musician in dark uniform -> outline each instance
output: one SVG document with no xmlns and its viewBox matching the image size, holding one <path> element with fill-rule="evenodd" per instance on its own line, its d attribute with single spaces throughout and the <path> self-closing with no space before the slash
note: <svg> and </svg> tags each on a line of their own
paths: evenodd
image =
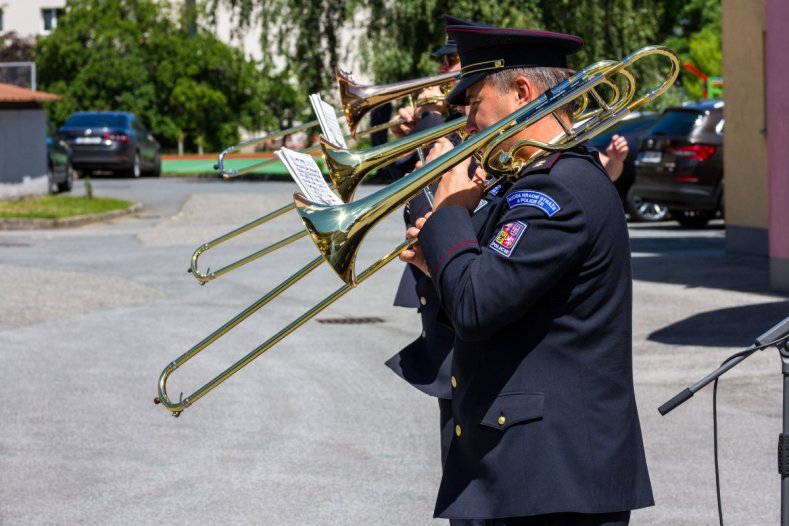
<svg viewBox="0 0 789 526">
<path fill-rule="evenodd" d="M 633 387 L 631 334 L 632 285 L 627 227 L 616 192 L 594 150 L 579 146 L 532 164 L 486 213 L 484 224 L 475 224 L 471 214 L 482 196 L 484 174 L 468 179 L 468 159 L 443 176 L 435 195 L 434 210 L 407 232 L 410 237 L 418 237 L 419 245 L 400 256 L 429 275 L 455 335 L 451 372 L 452 421 L 454 433 L 446 457 L 434 515 L 454 519 L 478 519 L 489 525 L 619 526 L 628 524 L 631 510 L 653 505 Z M 462 64 L 461 79 L 448 97 L 449 104 L 469 105 L 468 133 L 473 134 L 498 122 L 568 76 L 565 57 L 581 48 L 582 40 L 573 36 L 537 31 L 459 26 L 447 30 L 456 41 Z M 546 117 L 511 139 L 506 146 L 525 138 L 548 142 L 563 131 L 553 117 Z M 429 158 L 435 158 L 453 147 L 443 139 L 434 146 Z M 572 107 L 562 108 L 562 119 L 571 122 Z"/>
</svg>

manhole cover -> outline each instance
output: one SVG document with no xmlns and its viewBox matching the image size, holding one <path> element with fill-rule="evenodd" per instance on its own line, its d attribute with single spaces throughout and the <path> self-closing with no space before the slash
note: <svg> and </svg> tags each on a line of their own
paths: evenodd
<svg viewBox="0 0 789 526">
<path fill-rule="evenodd" d="M 328 318 L 315 320 L 319 323 L 326 324 L 362 324 L 383 323 L 384 321 L 383 319 L 376 317 L 347 317 L 343 318 Z"/>
</svg>

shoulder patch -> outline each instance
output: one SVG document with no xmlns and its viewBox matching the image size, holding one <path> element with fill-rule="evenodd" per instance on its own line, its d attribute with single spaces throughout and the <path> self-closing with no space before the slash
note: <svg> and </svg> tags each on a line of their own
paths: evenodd
<svg viewBox="0 0 789 526">
<path fill-rule="evenodd" d="M 524 221 L 514 221 L 504 225 L 494 239 L 490 242 L 489 247 L 495 251 L 507 257 L 511 255 L 520 240 L 528 228 L 528 223 Z"/>
<path fill-rule="evenodd" d="M 510 209 L 522 206 L 529 206 L 541 209 L 544 212 L 550 217 L 556 214 L 561 208 L 556 201 L 546 194 L 532 190 L 521 190 L 513 193 L 507 196 L 507 201 Z"/>
</svg>

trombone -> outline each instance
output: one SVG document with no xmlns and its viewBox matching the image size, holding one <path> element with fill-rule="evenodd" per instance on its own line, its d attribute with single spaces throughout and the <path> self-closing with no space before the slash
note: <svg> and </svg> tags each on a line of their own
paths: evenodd
<svg viewBox="0 0 789 526">
<path fill-rule="evenodd" d="M 362 118 L 371 110 L 385 103 L 401 98 L 429 87 L 440 85 L 447 86 L 457 78 L 457 73 L 446 73 L 393 83 L 380 85 L 360 85 L 354 82 L 352 74 L 338 69 L 335 73 L 339 89 L 339 95 L 342 109 L 337 111 L 336 116 L 339 117 L 344 115 L 352 137 L 355 138 L 387 129 L 402 122 L 385 123 L 368 129 L 357 133 L 357 128 Z M 224 165 L 225 156 L 244 148 L 318 126 L 319 120 L 313 120 L 305 123 L 281 130 L 228 147 L 220 153 L 214 168 L 226 179 L 234 178 L 277 161 L 270 159 L 255 163 L 238 170 L 227 169 Z M 317 151 L 311 147 L 304 150 L 304 152 Z"/>
<path fill-rule="evenodd" d="M 570 148 L 600 133 L 631 112 L 654 100 L 671 86 L 679 74 L 679 60 L 675 53 L 663 46 L 648 46 L 626 57 L 621 62 L 602 61 L 583 69 L 520 109 L 430 163 L 371 195 L 349 204 L 328 206 L 311 203 L 298 193 L 293 196 L 300 215 L 322 255 L 279 285 L 273 290 L 164 368 L 159 378 L 158 395 L 154 400 L 176 416 L 238 371 L 337 300 L 396 257 L 404 249 L 414 244 L 417 240 L 407 240 L 357 275 L 355 271 L 356 254 L 364 237 L 374 225 L 468 156 L 477 153 L 485 170 L 503 177 L 517 178 L 517 173 L 526 165 L 554 151 Z M 325 258 L 344 282 L 341 287 L 190 395 L 174 403 L 167 394 L 167 381 L 173 372 L 272 298 L 272 294 L 285 290 L 318 265 Z M 519 141 L 507 152 L 501 152 L 499 145 L 541 119 L 550 115 L 557 119 L 556 110 L 588 92 L 602 105 L 603 109 L 576 130 L 565 129 L 565 134 L 550 144 L 529 140 Z M 635 62 L 653 54 L 667 58 L 670 64 L 669 72 L 660 84 L 635 100 L 635 80 L 630 69 Z M 621 75 L 626 85 L 617 99 L 608 103 L 593 93 L 596 87 Z M 541 149 L 525 161 L 517 161 L 517 151 L 528 146 Z"/>
<path fill-rule="evenodd" d="M 367 112 L 384 103 L 436 85 L 446 86 L 457 77 L 457 73 L 447 73 L 394 83 L 375 86 L 357 85 L 349 73 L 337 70 L 336 74 L 343 110 L 338 111 L 337 115 L 344 115 L 353 135 L 361 119 Z M 249 231 L 295 208 L 292 202 L 200 246 L 193 252 L 189 271 L 202 285 L 305 236 L 306 232 L 291 235 L 213 272 L 208 269 L 204 272 L 199 269 L 198 260 L 203 253 L 222 243 Z M 380 160 L 391 158 L 390 163 L 395 160 L 387 150 L 379 151 L 380 155 L 365 166 L 356 170 L 352 178 L 348 178 L 348 163 L 359 157 L 371 158 L 360 153 L 361 151 L 343 150 L 322 140 L 320 147 L 326 156 L 328 150 L 338 150 L 337 157 L 341 157 L 342 173 L 335 171 L 336 161 L 327 161 L 330 177 L 341 198 L 346 202 L 351 200 L 357 186 L 372 169 L 383 166 Z M 235 177 L 276 161 L 268 159 L 237 170 L 229 170 L 224 167 L 224 156 L 245 147 L 318 125 L 316 120 L 229 147 L 220 153 L 215 168 L 227 179 Z M 429 134 L 424 142 L 409 141 L 401 143 L 396 149 L 404 154 L 419 146 L 435 140 L 442 135 Z M 395 121 L 370 128 L 355 135 L 369 134 L 391 127 L 401 122 Z M 439 129 L 445 134 L 457 131 L 454 126 Z M 462 129 L 464 122 L 457 121 L 457 129 Z M 314 151 L 312 146 L 304 151 Z M 415 133 L 413 139 L 421 139 Z M 392 141 L 391 146 L 400 141 Z"/>
<path fill-rule="evenodd" d="M 369 173 L 392 162 L 417 147 L 433 142 L 439 138 L 461 130 L 465 126 L 466 118 L 460 118 L 383 145 L 364 150 L 342 149 L 321 137 L 321 147 L 327 166 L 332 185 L 342 200 L 347 203 L 352 200 L 356 190 Z M 307 231 L 303 230 L 284 238 L 232 263 L 212 272 L 208 269 L 203 273 L 198 267 L 198 259 L 206 251 L 226 241 L 251 230 L 295 208 L 292 202 L 249 223 L 227 233 L 198 247 L 193 253 L 189 271 L 202 285 L 308 235 Z"/>
</svg>

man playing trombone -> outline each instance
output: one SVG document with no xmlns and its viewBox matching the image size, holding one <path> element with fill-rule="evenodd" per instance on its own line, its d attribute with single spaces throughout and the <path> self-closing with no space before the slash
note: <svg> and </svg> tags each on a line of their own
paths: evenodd
<svg viewBox="0 0 789 526">
<path fill-rule="evenodd" d="M 470 218 L 483 193 L 485 174 L 468 179 L 468 159 L 444 175 L 436 192 L 432 211 L 407 231 L 420 242 L 400 256 L 430 276 L 443 309 L 455 331 L 451 378 L 453 435 L 444 466 L 434 515 L 454 519 L 479 519 L 490 525 L 620 526 L 628 524 L 631 510 L 653 505 L 633 387 L 631 336 L 632 281 L 627 227 L 619 198 L 595 152 L 578 146 L 528 165 L 489 213 L 481 232 L 475 231 Z M 454 25 L 447 30 L 457 43 L 462 68 L 461 79 L 447 98 L 450 104 L 469 105 L 467 130 L 471 135 L 492 126 L 569 76 L 565 57 L 581 48 L 581 38 L 547 32 Z M 548 143 L 564 131 L 551 114 L 505 142 L 502 150 L 525 138 Z M 430 152 L 429 161 L 452 149 L 451 142 L 441 139 Z M 571 126 L 572 107 L 556 110 L 566 126 Z M 533 149 L 522 149 L 517 155 L 531 156 Z"/>
</svg>

